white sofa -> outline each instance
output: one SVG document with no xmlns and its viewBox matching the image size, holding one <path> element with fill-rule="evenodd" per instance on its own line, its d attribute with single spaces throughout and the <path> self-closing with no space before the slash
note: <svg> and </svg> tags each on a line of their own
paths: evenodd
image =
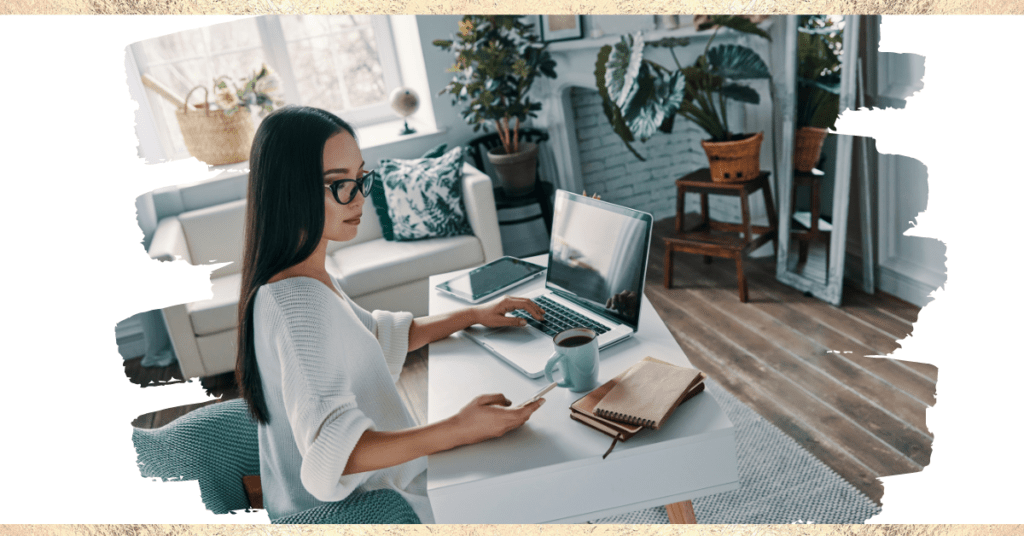
<svg viewBox="0 0 1024 536">
<path fill-rule="evenodd" d="M 364 308 L 409 311 L 417 316 L 426 315 L 428 302 L 428 276 L 474 266 L 503 256 L 491 179 L 469 164 L 465 164 L 463 178 L 464 203 L 473 235 L 398 242 L 385 240 L 372 202 L 367 200 L 358 234 L 353 240 L 342 243 L 332 242 L 328 251 L 328 270 L 338 278 L 344 291 Z M 179 365 L 185 378 L 203 377 L 234 370 L 237 329 L 237 311 L 241 278 L 241 257 L 243 246 L 243 225 L 246 200 L 240 199 L 160 219 L 149 249 L 150 257 L 161 260 L 183 259 L 191 264 L 231 263 L 212 272 L 213 299 L 167 307 L 162 311 Z"/>
</svg>

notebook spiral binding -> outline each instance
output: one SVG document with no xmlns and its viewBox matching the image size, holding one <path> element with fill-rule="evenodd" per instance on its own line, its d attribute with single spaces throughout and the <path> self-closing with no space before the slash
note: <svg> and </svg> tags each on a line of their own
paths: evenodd
<svg viewBox="0 0 1024 536">
<path fill-rule="evenodd" d="M 598 409 L 594 412 L 599 416 L 624 423 L 648 427 L 653 427 L 655 423 L 653 420 L 639 418 L 632 416 L 620 413 Z"/>
</svg>

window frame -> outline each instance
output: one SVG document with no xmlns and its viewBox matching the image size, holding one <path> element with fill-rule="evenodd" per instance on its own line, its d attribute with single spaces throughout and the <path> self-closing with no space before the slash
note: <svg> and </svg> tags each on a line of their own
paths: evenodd
<svg viewBox="0 0 1024 536">
<path fill-rule="evenodd" d="M 347 122 L 358 128 L 394 120 L 395 116 L 386 98 L 393 89 L 402 85 L 402 77 L 389 15 L 370 15 L 370 25 L 374 32 L 378 57 L 382 68 L 385 91 L 385 100 L 379 103 L 348 110 L 328 110 L 343 116 Z M 300 103 L 299 93 L 279 15 L 263 15 L 254 17 L 261 46 L 267 64 L 277 72 L 282 81 L 285 103 Z M 169 122 L 155 108 L 161 97 L 149 88 L 143 88 L 145 99 L 139 99 L 140 111 L 144 118 L 152 121 L 159 147 L 155 147 L 151 135 L 148 142 L 140 139 L 141 154 L 150 161 L 183 159 L 191 156 L 185 151 L 176 152 L 169 133 L 178 126 Z M 129 45 L 126 52 L 129 76 L 138 77 L 141 84 L 141 74 L 149 72 L 152 65 L 163 65 L 167 63 L 150 64 L 140 41 Z M 237 52 L 237 48 L 222 53 Z"/>
</svg>

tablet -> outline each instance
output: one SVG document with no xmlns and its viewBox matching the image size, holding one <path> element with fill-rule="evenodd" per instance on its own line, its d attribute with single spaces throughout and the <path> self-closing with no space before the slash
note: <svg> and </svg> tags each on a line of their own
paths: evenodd
<svg viewBox="0 0 1024 536">
<path fill-rule="evenodd" d="M 437 285 L 437 289 L 470 303 L 477 303 L 490 299 L 506 290 L 534 277 L 544 272 L 544 267 L 509 256 L 505 256 L 453 279 Z"/>
</svg>

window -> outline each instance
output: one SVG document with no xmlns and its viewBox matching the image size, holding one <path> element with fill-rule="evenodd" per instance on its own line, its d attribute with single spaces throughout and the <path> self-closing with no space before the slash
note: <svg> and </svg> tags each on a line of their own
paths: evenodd
<svg viewBox="0 0 1024 536">
<path fill-rule="evenodd" d="M 224 75 L 236 81 L 255 72 L 265 63 L 278 73 L 282 82 L 285 102 L 320 107 L 336 113 L 355 125 L 362 126 L 395 118 L 387 103 L 388 93 L 401 82 L 387 16 L 349 15 L 325 16 L 283 15 L 249 18 L 159 37 L 133 44 L 130 48 L 140 74 L 148 74 L 183 98 L 194 88 L 202 86 L 212 91 L 214 79 Z M 159 142 L 167 159 L 188 157 L 175 115 L 175 106 L 149 89 L 149 100 Z M 203 89 L 196 89 L 188 102 L 201 103 L 205 97 Z"/>
</svg>

